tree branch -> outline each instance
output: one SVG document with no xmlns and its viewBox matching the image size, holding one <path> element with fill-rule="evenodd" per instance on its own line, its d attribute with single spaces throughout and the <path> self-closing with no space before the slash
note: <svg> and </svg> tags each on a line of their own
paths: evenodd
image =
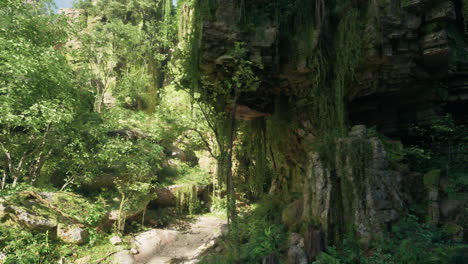
<svg viewBox="0 0 468 264">
<path fill-rule="evenodd" d="M 213 152 L 211 147 L 209 143 L 204 137 L 203 133 L 197 129 L 193 128 L 188 128 L 189 131 L 193 131 L 197 133 L 198 134 L 200 138 L 206 146 L 210 154 L 214 159 L 218 159 L 218 158 Z"/>
</svg>

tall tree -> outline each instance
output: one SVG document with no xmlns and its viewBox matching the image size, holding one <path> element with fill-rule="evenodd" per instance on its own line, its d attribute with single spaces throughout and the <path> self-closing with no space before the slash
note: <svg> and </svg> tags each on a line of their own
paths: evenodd
<svg viewBox="0 0 468 264">
<path fill-rule="evenodd" d="M 27 177 L 32 181 L 36 179 L 46 161 L 57 146 L 63 143 L 61 136 L 77 113 L 77 101 L 79 90 L 79 86 L 61 51 L 56 48 L 66 40 L 67 24 L 63 17 L 52 14 L 50 2 L 46 1 L 39 1 L 32 3 L 25 3 L 21 0 L 7 0 L 0 3 L 0 61 L 0 143 L 1 163 L 0 167 L 3 171 L 2 186 L 3 189 L 8 181 L 15 185 L 21 180 Z"/>
</svg>

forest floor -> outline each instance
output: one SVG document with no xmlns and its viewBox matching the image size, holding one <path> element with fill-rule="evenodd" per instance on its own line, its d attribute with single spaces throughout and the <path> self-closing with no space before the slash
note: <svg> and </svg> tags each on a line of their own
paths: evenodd
<svg viewBox="0 0 468 264">
<path fill-rule="evenodd" d="M 197 217 L 193 221 L 181 226 L 171 226 L 166 229 L 155 229 L 142 233 L 135 237 L 136 243 L 139 244 L 139 254 L 135 256 L 138 264 L 158 264 L 181 263 L 196 263 L 198 258 L 206 251 L 213 247 L 221 236 L 223 232 L 223 227 L 226 222 L 226 220 L 216 216 L 205 215 Z"/>
</svg>

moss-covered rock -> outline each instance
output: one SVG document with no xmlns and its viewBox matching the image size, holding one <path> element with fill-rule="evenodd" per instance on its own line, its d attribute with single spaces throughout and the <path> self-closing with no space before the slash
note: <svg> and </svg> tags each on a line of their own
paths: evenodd
<svg viewBox="0 0 468 264">
<path fill-rule="evenodd" d="M 48 215 L 48 214 L 39 213 L 29 209 L 12 205 L 11 210 L 9 216 L 12 220 L 21 226 L 30 230 L 39 232 L 48 231 L 53 229 L 57 227 L 58 222 L 56 216 L 52 214 Z"/>
<path fill-rule="evenodd" d="M 424 176 L 424 183 L 427 188 L 437 188 L 437 187 L 439 184 L 440 180 L 441 170 L 437 169 L 433 169 L 435 170 L 428 171 Z"/>
<path fill-rule="evenodd" d="M 51 231 L 61 224 L 62 230 L 65 234 L 64 228 L 73 225 L 82 227 L 89 225 L 97 224 L 101 218 L 105 213 L 105 208 L 92 203 L 83 197 L 72 193 L 64 192 L 48 192 L 25 191 L 9 195 L 0 200 L 0 219 L 9 220 L 19 226 L 37 232 Z M 85 230 L 78 232 L 84 236 Z"/>
</svg>

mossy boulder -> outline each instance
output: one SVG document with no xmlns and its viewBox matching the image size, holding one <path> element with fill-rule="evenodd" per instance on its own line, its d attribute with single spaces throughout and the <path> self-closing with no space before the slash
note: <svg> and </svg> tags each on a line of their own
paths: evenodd
<svg viewBox="0 0 468 264">
<path fill-rule="evenodd" d="M 30 230 L 39 232 L 48 231 L 53 229 L 57 227 L 58 222 L 56 217 L 52 215 L 45 214 L 36 212 L 23 207 L 11 206 L 10 217 L 13 221 L 26 228 Z"/>
<path fill-rule="evenodd" d="M 90 218 L 99 218 L 100 214 L 104 215 L 104 208 L 92 203 L 83 197 L 72 193 L 64 192 L 49 192 L 23 191 L 0 198 L 0 219 L 8 220 L 17 225 L 35 232 L 41 232 L 55 230 L 60 224 L 63 228 L 69 226 L 79 226 L 83 227 L 87 224 L 92 224 Z M 81 230 L 79 233 L 84 236 L 85 230 Z"/>
<path fill-rule="evenodd" d="M 151 193 L 143 194 L 139 195 L 133 199 L 129 200 L 125 205 L 123 209 L 122 215 L 127 219 L 131 219 L 137 217 L 143 213 L 147 207 L 150 202 L 157 197 L 154 193 L 150 192 Z M 108 220 L 111 222 L 119 220 L 119 203 L 117 202 L 110 207 L 114 208 L 109 212 L 108 216 Z"/>
<path fill-rule="evenodd" d="M 33 206 L 24 202 L 23 203 L 19 202 L 12 196 L 8 196 L 4 199 L 0 200 L 0 218 L 4 221 L 10 220 L 10 222 L 22 227 L 28 229 L 32 231 L 41 232 L 49 231 L 57 227 L 57 216 L 52 214 L 48 214 L 44 208 L 38 208 L 38 206 Z"/>
</svg>

